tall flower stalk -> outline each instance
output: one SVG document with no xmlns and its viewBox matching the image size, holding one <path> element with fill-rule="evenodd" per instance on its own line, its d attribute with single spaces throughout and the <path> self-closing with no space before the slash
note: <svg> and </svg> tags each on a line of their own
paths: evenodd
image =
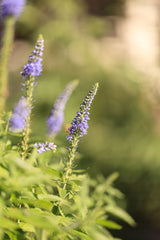
<svg viewBox="0 0 160 240">
<path fill-rule="evenodd" d="M 66 188 L 69 177 L 71 175 L 72 171 L 73 164 L 78 146 L 80 139 L 83 135 L 87 134 L 88 124 L 90 107 L 91 107 L 91 104 L 97 92 L 99 84 L 97 82 L 89 92 L 80 106 L 80 110 L 78 111 L 76 116 L 72 122 L 71 126 L 69 130 L 69 135 L 67 136 L 68 142 L 69 140 L 68 155 L 68 159 L 66 163 L 66 168 L 64 180 L 64 188 Z"/>
<path fill-rule="evenodd" d="M 20 15 L 22 11 L 25 4 L 25 0 L 2 0 L 0 6 L 0 16 L 4 23 L 4 29 L 2 41 L 2 46 L 0 60 L 0 112 L 2 113 L 5 107 L 5 104 L 7 97 L 8 73 L 8 61 L 12 46 L 14 34 L 14 26 L 15 22 Z"/>
<path fill-rule="evenodd" d="M 22 82 L 24 93 L 29 105 L 30 109 L 32 109 L 33 97 L 33 91 L 36 84 L 36 79 L 41 75 L 42 69 L 42 58 L 43 54 L 44 44 L 43 36 L 41 35 L 40 35 L 35 46 L 35 48 L 32 53 L 32 54 L 29 58 L 28 63 L 24 66 L 24 70 L 21 73 L 23 80 L 23 84 Z M 23 131 L 22 133 L 23 137 L 22 144 L 22 157 L 24 160 L 27 156 L 28 146 L 29 137 L 30 133 L 30 122 L 31 114 L 29 114 L 26 120 L 26 127 Z"/>
<path fill-rule="evenodd" d="M 79 81 L 75 80 L 71 82 L 70 82 L 66 87 L 63 92 L 59 95 L 55 102 L 51 111 L 50 115 L 47 120 L 47 124 L 48 130 L 47 128 L 47 133 L 50 137 L 54 138 L 61 129 L 64 119 L 64 112 L 65 106 L 71 94 L 77 85 Z"/>
<path fill-rule="evenodd" d="M 24 160 L 27 156 L 28 152 L 28 144 L 30 132 L 30 123 L 31 113 L 33 102 L 33 93 L 36 83 L 36 79 L 41 75 L 42 69 L 42 60 L 44 45 L 44 41 L 42 35 L 40 35 L 35 46 L 35 48 L 29 58 L 28 62 L 24 67 L 23 71 L 21 73 L 23 81 L 22 84 L 23 85 L 24 97 L 22 97 L 16 106 L 10 119 L 10 129 L 13 133 L 17 131 L 22 132 L 22 157 Z"/>
</svg>

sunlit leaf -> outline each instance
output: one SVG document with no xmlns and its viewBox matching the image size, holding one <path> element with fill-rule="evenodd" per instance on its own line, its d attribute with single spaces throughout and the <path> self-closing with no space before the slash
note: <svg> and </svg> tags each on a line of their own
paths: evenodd
<svg viewBox="0 0 160 240">
<path fill-rule="evenodd" d="M 116 206 L 110 205 L 106 207 L 107 214 L 108 213 L 109 213 L 113 215 L 118 217 L 119 218 L 123 220 L 132 226 L 135 226 L 135 222 L 133 218 L 127 213 L 122 209 Z"/>
<path fill-rule="evenodd" d="M 101 225 L 108 228 L 113 229 L 117 229 L 118 230 L 122 228 L 120 225 L 110 220 L 98 219 L 96 222 Z"/>
<path fill-rule="evenodd" d="M 52 202 L 57 201 L 62 201 L 64 200 L 56 195 L 46 194 L 47 195 L 43 194 L 39 194 L 38 197 L 39 199 L 43 200 L 54 201 Z"/>
<path fill-rule="evenodd" d="M 23 231 L 28 232 L 35 232 L 35 228 L 33 227 L 34 226 L 28 223 L 25 223 L 21 222 L 20 221 L 19 226 Z"/>
</svg>

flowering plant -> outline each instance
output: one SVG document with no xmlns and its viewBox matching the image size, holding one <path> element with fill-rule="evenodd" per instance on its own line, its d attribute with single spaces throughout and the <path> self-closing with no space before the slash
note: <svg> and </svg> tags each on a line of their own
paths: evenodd
<svg viewBox="0 0 160 240">
<path fill-rule="evenodd" d="M 51 113 L 47 120 L 48 134 L 48 140 L 41 143 L 34 142 L 30 139 L 31 125 L 31 114 L 33 107 L 33 92 L 37 83 L 37 79 L 42 72 L 42 59 L 44 44 L 43 37 L 40 35 L 28 62 L 21 73 L 22 77 L 23 95 L 13 110 L 12 114 L 7 113 L 1 114 L 0 131 L 0 194 L 0 239 L 5 240 L 9 239 L 12 240 L 61 240 L 59 239 L 69 240 L 73 239 L 92 240 L 102 239 L 110 240 L 114 239 L 108 229 L 119 229 L 122 227 L 112 219 L 112 214 L 134 226 L 134 221 L 125 211 L 118 207 L 116 199 L 124 196 L 112 186 L 118 174 L 114 174 L 107 179 L 100 177 L 97 181 L 90 178 L 85 171 L 75 168 L 75 163 L 77 160 L 77 153 L 80 140 L 87 133 L 90 107 L 98 89 L 98 83 L 94 84 L 80 106 L 80 109 L 71 124 L 67 138 L 67 146 L 59 146 L 52 141 L 60 130 L 64 120 L 64 110 L 66 103 L 72 92 L 78 84 L 74 81 L 70 82 L 54 103 Z M 4 113 L 5 106 L 4 93 L 7 87 L 7 66 L 9 47 L 8 43 L 4 40 L 2 50 L 0 76 L 0 97 L 2 100 L 1 109 Z M 18 17 L 23 7 L 25 1 L 5 0 L 1 2 L 1 15 L 5 21 L 11 18 L 12 20 Z M 8 135 L 11 134 L 20 137 L 19 145 L 12 145 Z M 11 28 L 4 33 L 4 39 L 7 39 L 6 34 L 11 33 Z M 17 10 L 13 11 L 13 6 L 17 6 Z M 8 28 L 8 24 L 4 26 Z"/>
</svg>

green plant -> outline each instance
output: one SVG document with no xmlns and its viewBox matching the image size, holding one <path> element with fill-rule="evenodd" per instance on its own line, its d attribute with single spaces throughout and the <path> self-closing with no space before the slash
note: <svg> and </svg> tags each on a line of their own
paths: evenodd
<svg viewBox="0 0 160 240">
<path fill-rule="evenodd" d="M 56 146 L 53 142 L 53 133 L 48 138 L 44 136 L 45 143 L 35 143 L 30 139 L 31 125 L 31 115 L 33 107 L 33 93 L 38 78 L 42 71 L 43 37 L 40 36 L 30 57 L 21 74 L 23 81 L 23 95 L 15 107 L 12 113 L 5 113 L 1 115 L 0 134 L 0 235 L 0 239 L 5 240 L 61 240 L 59 239 L 69 240 L 73 239 L 78 240 L 104 240 L 102 239 L 110 240 L 115 239 L 111 234 L 109 229 L 121 229 L 121 226 L 116 222 L 112 216 L 116 217 L 125 221 L 131 225 L 135 224 L 133 219 L 123 210 L 117 205 L 117 198 L 122 198 L 123 194 L 113 186 L 114 181 L 117 177 L 117 174 L 113 174 L 109 178 L 105 179 L 101 176 L 96 180 L 91 179 L 85 171 L 77 168 L 79 156 L 77 152 L 81 137 L 87 133 L 90 107 L 98 88 L 97 82 L 89 92 L 83 101 L 77 114 L 68 130 L 67 143 L 65 146 Z M 69 89 L 65 90 L 59 97 L 54 106 L 50 116 L 47 121 L 48 127 L 48 133 L 56 128 L 56 135 L 61 127 L 63 120 L 63 113 L 65 104 L 69 96 L 77 83 L 74 81 L 68 85 Z M 11 135 L 17 137 L 19 144 L 13 145 L 10 139 Z M 1 82 L 5 81 L 2 76 Z M 1 92 L 5 91 L 2 87 Z M 6 2 L 3 1 L 2 6 Z M 7 69 L 5 64 L 4 68 Z"/>
</svg>

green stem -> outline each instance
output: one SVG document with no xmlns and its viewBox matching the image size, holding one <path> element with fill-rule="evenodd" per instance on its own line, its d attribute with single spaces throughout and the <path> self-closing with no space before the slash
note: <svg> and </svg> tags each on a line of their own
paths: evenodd
<svg viewBox="0 0 160 240">
<path fill-rule="evenodd" d="M 47 240 L 48 234 L 46 230 L 44 228 L 41 232 L 41 240 Z"/>
<path fill-rule="evenodd" d="M 4 111 L 6 99 L 7 98 L 7 94 L 8 76 L 8 66 L 9 56 L 10 54 L 13 41 L 14 33 L 14 27 L 15 21 L 14 17 L 10 17 L 12 16 L 8 17 L 7 17 L 4 23 L 4 33 L 2 41 L 2 45 L 0 63 L 0 113 L 2 113 Z"/>
<path fill-rule="evenodd" d="M 78 138 L 75 137 L 73 140 L 71 147 L 69 149 L 69 156 L 68 154 L 69 162 L 68 161 L 65 174 L 64 181 L 64 185 L 63 189 L 66 189 L 67 184 L 69 179 L 69 175 L 70 176 L 72 172 L 72 168 L 73 162 L 75 158 L 77 147 L 79 142 Z"/>
<path fill-rule="evenodd" d="M 30 131 L 30 114 L 26 121 L 26 127 L 22 134 L 22 139 L 23 137 L 22 144 L 22 151 L 21 156 L 22 154 L 22 158 L 24 161 L 27 157 L 28 153 L 28 146 Z"/>
<path fill-rule="evenodd" d="M 21 156 L 22 154 L 22 159 L 25 160 L 27 158 L 28 154 L 28 146 L 30 131 L 31 133 L 30 126 L 31 118 L 31 114 L 29 114 L 28 118 L 26 120 L 26 127 L 23 132 L 22 137 L 23 137 L 22 142 L 22 151 Z M 32 109 L 33 94 L 34 84 L 35 78 L 31 76 L 30 76 L 28 80 L 26 80 L 26 97 L 28 101 L 30 109 Z"/>
</svg>

